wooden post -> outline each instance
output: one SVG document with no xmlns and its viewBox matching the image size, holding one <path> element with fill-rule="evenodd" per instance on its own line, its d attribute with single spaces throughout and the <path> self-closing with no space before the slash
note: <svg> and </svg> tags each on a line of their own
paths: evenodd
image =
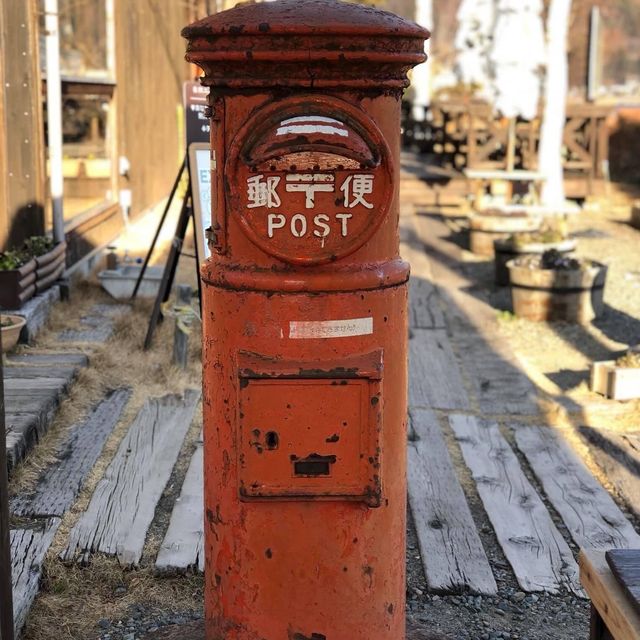
<svg viewBox="0 0 640 640">
<path fill-rule="evenodd" d="M 2 361 L 2 347 L 0 334 L 0 606 L 0 640 L 13 640 L 14 636 L 13 607 L 12 579 L 10 548 L 8 493 L 8 482 L 7 471 L 4 396 L 4 383 Z"/>
<path fill-rule="evenodd" d="M 0 186 L 5 192 L 0 198 L 0 237 L 0 248 L 20 245 L 27 236 L 44 233 L 45 176 L 42 101 L 38 52 L 38 9 L 36 0 L 23 0 L 19 2 L 0 1 L 0 49 L 3 54 L 0 58 L 2 88 L 0 92 L 3 104 L 0 110 L 0 129 L 3 133 L 0 137 L 0 162 L 4 177 L 0 179 Z"/>
<path fill-rule="evenodd" d="M 180 311 L 177 314 L 174 337 L 173 358 L 173 362 L 182 369 L 186 369 L 188 357 L 188 334 L 183 331 L 179 324 Z M 189 285 L 177 285 L 177 307 L 188 306 L 191 304 L 192 290 Z"/>
</svg>

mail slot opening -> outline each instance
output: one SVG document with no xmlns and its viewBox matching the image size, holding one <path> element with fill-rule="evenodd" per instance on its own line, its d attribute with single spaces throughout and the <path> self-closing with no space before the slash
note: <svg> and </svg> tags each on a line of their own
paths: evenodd
<svg viewBox="0 0 640 640">
<path fill-rule="evenodd" d="M 311 456 L 305 459 L 294 461 L 294 475 L 307 477 L 312 476 L 329 476 L 331 471 L 331 465 L 335 463 L 337 457 L 333 456 L 319 456 Z"/>
<path fill-rule="evenodd" d="M 265 436 L 266 446 L 268 450 L 273 450 L 278 448 L 279 442 L 279 437 L 276 431 L 268 431 Z"/>
</svg>

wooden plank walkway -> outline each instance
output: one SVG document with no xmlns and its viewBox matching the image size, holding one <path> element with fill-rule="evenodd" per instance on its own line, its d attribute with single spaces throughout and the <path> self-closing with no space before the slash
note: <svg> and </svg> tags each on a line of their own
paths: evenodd
<svg viewBox="0 0 640 640">
<path fill-rule="evenodd" d="M 20 461 L 37 441 L 48 429 L 53 419 L 61 398 L 65 394 L 81 368 L 87 365 L 88 361 L 87 357 L 78 353 L 29 353 L 22 354 L 9 354 L 4 369 L 6 446 L 8 462 L 10 470 Z"/>
<path fill-rule="evenodd" d="M 449 409 L 468 410 L 470 405 L 456 359 L 446 332 L 440 329 L 411 329 L 409 343 L 409 407 L 426 407 L 438 409 Z"/>
<path fill-rule="evenodd" d="M 410 221 L 406 221 L 404 230 L 408 240 L 401 246 L 403 258 L 411 263 L 411 277 L 409 283 L 409 326 L 413 328 L 426 329 L 445 328 L 446 322 L 442 306 L 434 284 L 429 261 L 425 253 L 422 245 L 416 238 L 415 226 Z"/>
<path fill-rule="evenodd" d="M 563 520 L 577 545 L 584 549 L 608 550 L 612 548 L 640 548 L 640 537 L 610 496 L 571 449 L 566 441 L 553 429 L 534 426 L 518 425 L 513 429 L 517 445 L 526 457 L 547 496 Z"/>
<path fill-rule="evenodd" d="M 162 494 L 171 474 L 200 396 L 199 392 L 188 390 L 183 397 L 172 395 L 148 400 L 136 417 L 107 470 L 97 486 L 87 509 L 70 533 L 69 544 L 61 556 L 65 561 L 73 560 L 78 553 L 84 556 L 93 551 L 116 555 L 122 565 L 137 565 L 142 555 L 146 534 L 154 515 L 156 505 Z"/>
<path fill-rule="evenodd" d="M 578 581 L 578 569 L 572 553 L 567 543 L 557 529 L 542 501 L 524 474 L 514 453 L 502 436 L 496 423 L 482 421 L 474 416 L 452 415 L 449 420 L 460 446 L 465 462 L 471 471 L 487 514 L 494 528 L 498 541 L 513 569 L 519 584 L 526 591 L 544 591 L 557 594 L 563 586 L 579 596 L 584 595 Z"/>
<path fill-rule="evenodd" d="M 32 495 L 22 494 L 11 501 L 11 510 L 14 515 L 36 517 L 62 516 L 74 502 L 84 482 L 100 455 L 106 440 L 116 426 L 131 395 L 131 389 L 118 389 L 108 394 L 93 410 L 86 418 L 73 428 L 57 453 L 58 462 L 53 464 L 44 471 Z"/>
<path fill-rule="evenodd" d="M 414 409 L 409 414 L 417 440 L 409 443 L 408 458 L 408 479 L 409 499 L 422 556 L 426 578 L 430 590 L 438 592 L 452 592 L 469 591 L 480 594 L 496 594 L 497 586 L 465 497 L 452 463 L 436 417 L 430 410 Z"/>
<path fill-rule="evenodd" d="M 89 310 L 88 314 L 80 319 L 80 327 L 76 329 L 65 329 L 57 335 L 57 340 L 64 343 L 95 343 L 99 344 L 104 343 L 113 335 L 115 321 L 119 316 L 129 312 L 131 307 L 125 304 L 96 304 Z"/>
<path fill-rule="evenodd" d="M 199 572 L 204 572 L 204 497 L 203 474 L 203 447 L 200 441 L 193 455 L 184 481 L 180 495 L 176 501 L 170 520 L 169 526 L 157 557 L 155 565 L 159 571 L 176 570 L 185 570 L 189 568 L 197 568 Z"/>
<path fill-rule="evenodd" d="M 17 529 L 10 532 L 14 610 L 14 627 L 17 635 L 23 627 L 32 604 L 39 590 L 43 561 L 61 522 L 60 518 L 53 518 L 48 520 L 38 529 Z"/>
<path fill-rule="evenodd" d="M 461 367 L 466 370 L 481 412 L 486 415 L 501 415 L 505 414 L 526 415 L 537 415 L 539 411 L 535 386 L 518 365 L 503 338 L 494 331 L 486 330 L 481 336 L 471 324 L 460 323 L 457 330 L 454 330 L 452 340 L 461 355 Z"/>
</svg>

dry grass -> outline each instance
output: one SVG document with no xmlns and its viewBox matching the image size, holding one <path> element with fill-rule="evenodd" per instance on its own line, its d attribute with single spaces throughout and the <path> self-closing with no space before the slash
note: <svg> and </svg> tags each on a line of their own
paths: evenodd
<svg viewBox="0 0 640 640">
<path fill-rule="evenodd" d="M 133 419 L 148 398 L 173 393 L 181 393 L 187 388 L 199 388 L 201 384 L 200 326 L 194 326 L 190 342 L 189 366 L 184 372 L 171 364 L 174 320 L 169 319 L 158 326 L 152 349 L 146 352 L 142 348 L 151 308 L 150 301 L 136 301 L 131 311 L 116 320 L 114 336 L 104 345 L 74 345 L 89 354 L 90 366 L 82 370 L 61 407 L 51 428 L 12 476 L 10 491 L 14 494 L 32 489 L 43 469 L 56 460 L 55 452 L 68 433 L 109 390 L 123 386 L 132 387 L 132 396 L 118 424 L 106 442 L 101 456 L 88 478 L 78 499 L 64 518 L 47 558 L 42 590 L 31 612 L 24 637 L 28 640 L 51 640 L 88 638 L 97 635 L 96 624 L 101 618 L 120 619 L 133 603 L 143 603 L 151 609 L 162 611 L 198 609 L 202 603 L 203 579 L 199 576 L 154 576 L 153 563 L 167 525 L 173 500 L 179 489 L 202 426 L 201 418 L 196 418 L 187 436 L 181 454 L 151 528 L 141 568 L 129 569 L 120 566 L 115 558 L 93 556 L 88 567 L 63 564 L 57 557 L 68 541 L 68 533 L 89 503 L 92 494 Z M 77 326 L 81 317 L 95 304 L 111 301 L 95 284 L 83 283 L 74 290 L 70 302 L 57 305 L 52 315 L 48 330 L 41 335 L 36 346 L 38 350 L 68 350 L 69 346 L 58 343 L 55 337 L 61 329 Z"/>
</svg>

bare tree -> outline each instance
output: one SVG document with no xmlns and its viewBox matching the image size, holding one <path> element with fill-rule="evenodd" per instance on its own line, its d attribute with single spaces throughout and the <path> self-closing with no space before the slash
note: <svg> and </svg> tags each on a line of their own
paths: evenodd
<svg viewBox="0 0 640 640">
<path fill-rule="evenodd" d="M 568 86 L 568 68 L 567 45 L 568 29 L 571 7 L 571 0 L 551 0 L 547 22 L 547 55 L 544 112 L 542 122 L 539 155 L 539 169 L 545 178 L 542 195 L 543 204 L 549 207 L 563 207 L 565 198 L 564 193 L 562 155 L 563 134 L 566 115 L 566 105 Z"/>
</svg>

